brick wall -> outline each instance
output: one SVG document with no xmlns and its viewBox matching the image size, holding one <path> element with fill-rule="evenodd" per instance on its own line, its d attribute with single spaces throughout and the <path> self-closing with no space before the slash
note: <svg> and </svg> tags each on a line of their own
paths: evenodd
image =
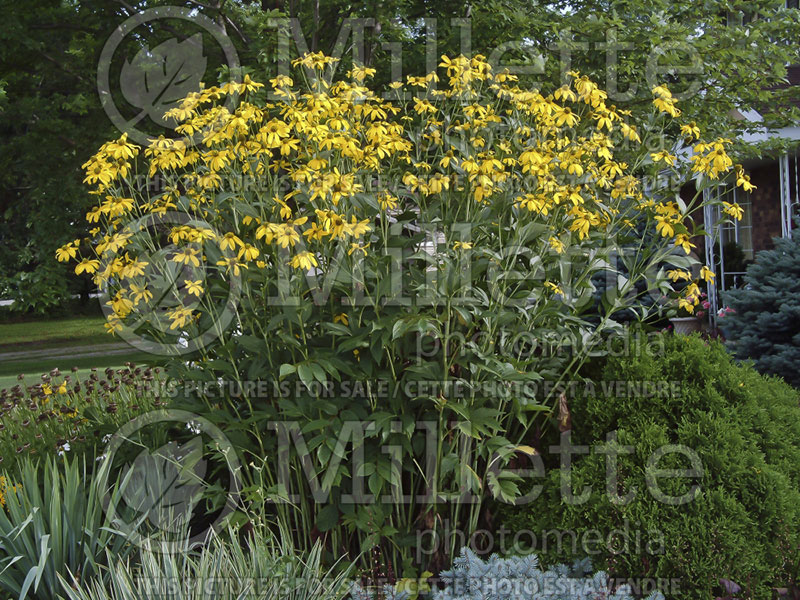
<svg viewBox="0 0 800 600">
<path fill-rule="evenodd" d="M 780 182 L 778 164 L 775 162 L 749 171 L 751 178 L 751 182 L 758 187 L 751 192 L 752 208 L 752 220 L 753 228 L 752 232 L 753 248 L 756 253 L 762 250 L 773 248 L 772 238 L 781 236 L 781 213 Z"/>
</svg>

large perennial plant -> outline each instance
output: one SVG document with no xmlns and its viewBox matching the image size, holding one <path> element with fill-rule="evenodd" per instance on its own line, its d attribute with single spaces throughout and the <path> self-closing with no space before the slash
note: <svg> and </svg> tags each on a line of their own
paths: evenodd
<svg viewBox="0 0 800 600">
<path fill-rule="evenodd" d="M 84 166 L 99 202 L 86 216 L 95 225 L 90 238 L 60 248 L 59 258 L 77 260 L 76 271 L 90 273 L 107 296 L 108 329 L 158 351 L 177 353 L 172 370 L 188 382 L 203 383 L 202 394 L 187 394 L 195 409 L 211 413 L 246 456 L 253 477 L 246 500 L 248 507 L 267 507 L 287 522 L 304 548 L 320 537 L 333 555 L 369 550 L 368 560 L 397 574 L 418 562 L 438 568 L 459 548 L 457 535 L 423 558 L 413 556 L 423 529 L 437 536 L 446 526 L 471 531 L 480 520 L 482 499 L 490 495 L 510 502 L 518 495 L 520 476 L 510 468 L 511 461 L 536 452 L 534 430 L 568 417 L 568 401 L 556 385 L 572 378 L 588 353 L 620 327 L 619 315 L 646 319 L 661 309 L 641 296 L 669 294 L 676 269 L 693 278 L 693 214 L 703 207 L 701 191 L 734 167 L 725 150 L 730 140 L 703 142 L 694 123 L 681 123 L 676 101 L 665 86 L 654 87 L 653 118 L 638 125 L 593 82 L 577 73 L 552 93 L 520 88 L 512 74 L 495 72 L 483 57 L 442 58 L 441 72 L 393 84 L 381 95 L 365 85 L 372 69 L 353 68 L 346 81 L 334 81 L 335 59 L 312 53 L 295 61 L 302 84 L 283 74 L 265 86 L 250 79 L 201 89 L 168 112 L 184 139 L 158 138 L 143 150 L 122 137 L 103 146 Z M 678 191 L 694 179 L 697 192 L 685 199 Z M 606 280 L 600 304 L 593 293 L 599 276 Z M 683 297 L 699 297 L 694 278 Z M 739 168 L 740 184 L 750 185 Z"/>
</svg>

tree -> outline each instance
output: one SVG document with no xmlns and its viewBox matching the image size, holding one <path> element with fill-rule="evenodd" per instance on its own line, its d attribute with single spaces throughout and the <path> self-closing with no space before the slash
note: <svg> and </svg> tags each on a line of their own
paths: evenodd
<svg viewBox="0 0 800 600">
<path fill-rule="evenodd" d="M 55 248 L 86 233 L 85 212 L 92 202 L 85 190 L 81 165 L 104 140 L 120 135 L 102 107 L 98 89 L 97 72 L 102 48 L 116 27 L 132 15 L 149 7 L 173 4 L 168 2 L 137 2 L 134 7 L 123 1 L 95 0 L 70 1 L 40 0 L 23 6 L 10 0 L 0 0 L 0 10 L 6 18 L 0 36 L 0 67 L 5 95 L 0 119 L 0 298 L 12 298 L 18 311 L 48 312 L 56 308 L 71 294 L 89 294 L 90 288 L 77 277 L 64 277 L 68 270 L 53 259 Z M 197 32 L 189 23 L 171 20 L 153 22 L 147 38 L 128 36 L 118 50 L 115 65 L 133 60 L 139 50 L 175 36 L 181 41 Z M 206 79 L 215 78 L 224 58 L 214 44 L 206 43 Z"/>
<path fill-rule="evenodd" d="M 296 37 L 289 33 L 292 57 L 300 53 L 294 40 L 301 39 L 301 49 L 342 55 L 342 72 L 351 64 L 356 37 L 343 35 L 354 19 L 363 19 L 364 63 L 378 69 L 375 82 L 386 85 L 402 66 L 402 76 L 428 73 L 441 54 L 482 53 L 502 64 L 526 68 L 523 84 L 535 83 L 546 92 L 560 87 L 565 70 L 579 69 L 610 91 L 610 102 L 643 116 L 648 110 L 652 85 L 666 80 L 674 90 L 687 92 L 679 104 L 685 115 L 710 133 L 731 137 L 752 125 L 731 115 L 733 110 L 759 109 L 766 124 L 780 125 L 799 117 L 791 101 L 798 91 L 786 86 L 786 65 L 798 62 L 799 10 L 783 8 L 781 0 L 710 0 L 701 4 L 691 0 L 605 0 L 530 2 L 526 0 L 488 0 L 478 3 L 453 0 L 34 0 L 28 3 L 0 0 L 5 21 L 0 36 L 0 68 L 7 95 L 0 118 L 0 297 L 15 297 L 18 309 L 47 311 L 69 294 L 89 291 L 74 279 L 63 278 L 63 268 L 53 260 L 53 249 L 82 234 L 83 212 L 92 204 L 81 188 L 80 166 L 102 142 L 118 133 L 102 109 L 95 79 L 102 46 L 125 19 L 150 7 L 169 5 L 184 7 L 217 22 L 237 49 L 241 63 L 262 80 L 276 75 L 279 36 L 287 33 L 279 18 L 297 19 Z M 146 36 L 128 36 L 119 56 L 132 60 L 142 48 L 170 38 L 185 40 L 198 30 L 186 21 L 160 21 L 150 24 Z M 211 43 L 203 45 L 208 60 L 204 80 L 210 83 L 228 77 L 220 51 Z M 54 228 L 55 217 L 67 214 L 69 226 Z M 403 62 L 392 64 L 398 48 Z"/>
<path fill-rule="evenodd" d="M 800 363 L 800 233 L 796 228 L 791 238 L 775 238 L 773 249 L 759 252 L 754 263 L 747 268 L 744 289 L 729 290 L 724 297 L 735 311 L 724 318 L 724 325 L 731 345 L 738 357 L 754 360 L 756 368 L 761 372 L 781 376 L 788 382 L 800 388 L 800 375 L 796 366 Z"/>
</svg>

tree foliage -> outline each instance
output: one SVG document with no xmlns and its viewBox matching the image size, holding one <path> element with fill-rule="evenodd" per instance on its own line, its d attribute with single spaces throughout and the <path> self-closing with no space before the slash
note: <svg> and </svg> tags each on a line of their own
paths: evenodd
<svg viewBox="0 0 800 600">
<path fill-rule="evenodd" d="M 355 50 L 368 66 L 377 67 L 376 82 L 386 84 L 395 75 L 421 75 L 433 68 L 439 56 L 482 53 L 497 61 L 527 68 L 523 83 L 551 91 L 560 86 L 566 71 L 575 67 L 609 90 L 615 105 L 644 114 L 648 110 L 650 90 L 655 83 L 668 82 L 675 91 L 690 91 L 680 104 L 688 120 L 695 120 L 706 132 L 729 134 L 752 125 L 734 112 L 758 108 L 767 123 L 781 124 L 798 116 L 789 99 L 796 93 L 786 86 L 786 65 L 796 63 L 800 30 L 798 11 L 777 0 L 744 0 L 675 1 L 607 0 L 531 2 L 524 0 L 489 0 L 478 3 L 449 0 L 259 0 L 139 0 L 34 0 L 28 3 L 0 0 L 5 20 L 0 37 L 0 70 L 7 94 L 0 117 L 0 295 L 18 299 L 20 310 L 48 310 L 69 293 L 88 292 L 80 283 L 57 276 L 64 273 L 52 260 L 52 249 L 81 234 L 82 215 L 92 201 L 81 190 L 80 166 L 94 147 L 117 134 L 102 108 L 95 81 L 101 50 L 107 39 L 125 19 L 152 6 L 181 6 L 211 19 L 224 30 L 238 51 L 241 63 L 262 80 L 275 75 L 280 31 L 288 34 L 290 59 L 306 50 L 343 54 L 343 72 Z M 182 41 L 197 33 L 197 28 L 185 21 L 165 20 L 151 22 L 143 34 L 126 38 L 116 69 L 121 68 L 122 58 L 133 59 L 139 50 L 174 37 Z M 218 49 L 208 42 L 205 82 L 214 84 L 224 61 Z M 363 54 L 347 30 L 350 19 L 365 19 Z M 297 36 L 285 29 L 285 18 L 297 19 Z M 621 45 L 614 58 L 607 49 L 614 39 Z M 53 227 L 56 218 L 66 215 L 69 226 Z M 392 71 L 392 55 L 402 58 Z"/>
<path fill-rule="evenodd" d="M 778 238 L 774 240 L 775 248 L 757 253 L 756 259 L 747 269 L 744 288 L 727 291 L 724 296 L 735 312 L 724 317 L 724 325 L 731 347 L 738 357 L 754 360 L 757 369 L 762 372 L 781 376 L 788 382 L 800 387 L 800 375 L 796 366 L 800 363 L 800 235 L 796 229 L 792 238 Z"/>
</svg>

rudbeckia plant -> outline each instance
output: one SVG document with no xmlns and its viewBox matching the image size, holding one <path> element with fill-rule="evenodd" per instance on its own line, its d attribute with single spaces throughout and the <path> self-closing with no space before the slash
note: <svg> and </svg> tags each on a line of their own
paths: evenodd
<svg viewBox="0 0 800 600">
<path fill-rule="evenodd" d="M 91 274 L 104 295 L 109 330 L 160 353 L 174 354 L 172 373 L 184 381 L 205 384 L 188 391 L 182 401 L 214 418 L 240 449 L 251 472 L 244 507 L 278 515 L 304 548 L 321 538 L 332 555 L 365 553 L 365 561 L 397 574 L 447 562 L 460 545 L 457 536 L 419 557 L 419 532 L 440 535 L 446 526 L 470 533 L 477 525 L 485 498 L 514 502 L 521 479 L 511 462 L 536 455 L 534 430 L 555 423 L 567 400 L 558 385 L 574 378 L 585 357 L 621 328 L 619 316 L 651 319 L 655 310 L 642 297 L 673 289 L 669 271 L 694 267 L 694 215 L 702 209 L 702 191 L 734 167 L 723 140 L 702 141 L 696 125 L 681 122 L 679 105 L 664 85 L 655 87 L 652 118 L 637 124 L 587 77 L 573 71 L 564 85 L 551 91 L 521 88 L 513 74 L 495 71 L 482 56 L 443 58 L 438 71 L 375 91 L 368 86 L 371 69 L 357 67 L 336 81 L 334 58 L 312 53 L 295 61 L 295 77 L 281 75 L 264 84 L 250 80 L 199 89 L 166 115 L 177 122 L 181 139 L 160 137 L 143 149 L 122 138 L 106 144 L 86 165 L 86 179 L 98 201 L 86 216 L 95 225 L 90 238 L 63 247 L 58 258 L 77 261 L 76 270 Z M 606 280 L 600 303 L 594 293 L 597 276 Z"/>
</svg>

